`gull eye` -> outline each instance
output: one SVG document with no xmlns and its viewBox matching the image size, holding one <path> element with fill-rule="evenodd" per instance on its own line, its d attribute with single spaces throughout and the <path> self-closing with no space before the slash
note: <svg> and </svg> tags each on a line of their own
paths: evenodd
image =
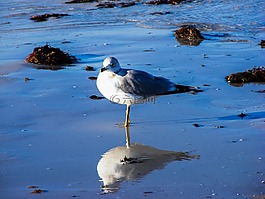
<svg viewBox="0 0 265 199">
<path fill-rule="evenodd" d="M 111 66 L 109 67 L 113 67 L 112 68 L 116 65 L 113 63 L 108 64 Z"/>
</svg>

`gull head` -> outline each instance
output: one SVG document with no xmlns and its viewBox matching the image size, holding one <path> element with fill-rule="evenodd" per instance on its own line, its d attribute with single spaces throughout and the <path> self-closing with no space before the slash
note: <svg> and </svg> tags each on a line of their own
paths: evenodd
<svg viewBox="0 0 265 199">
<path fill-rule="evenodd" d="M 118 73 L 121 69 L 120 65 L 118 61 L 115 57 L 110 57 L 106 58 L 103 62 L 103 67 L 101 68 L 101 72 L 103 72 L 107 70 L 112 72 L 114 73 Z"/>
</svg>

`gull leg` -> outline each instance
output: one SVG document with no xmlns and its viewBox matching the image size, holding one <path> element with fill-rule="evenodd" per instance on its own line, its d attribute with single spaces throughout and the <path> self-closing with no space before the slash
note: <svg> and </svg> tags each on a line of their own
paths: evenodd
<svg viewBox="0 0 265 199">
<path fill-rule="evenodd" d="M 126 112 L 126 118 L 125 122 L 124 127 L 128 127 L 130 123 L 129 115 L 130 113 L 130 105 L 127 105 Z"/>
</svg>

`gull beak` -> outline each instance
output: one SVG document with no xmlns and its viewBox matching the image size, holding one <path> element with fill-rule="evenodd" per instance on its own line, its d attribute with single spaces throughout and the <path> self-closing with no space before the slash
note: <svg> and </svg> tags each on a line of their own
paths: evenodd
<svg viewBox="0 0 265 199">
<path fill-rule="evenodd" d="M 109 69 L 105 67 L 104 67 L 102 68 L 101 68 L 100 72 L 103 72 Z"/>
</svg>

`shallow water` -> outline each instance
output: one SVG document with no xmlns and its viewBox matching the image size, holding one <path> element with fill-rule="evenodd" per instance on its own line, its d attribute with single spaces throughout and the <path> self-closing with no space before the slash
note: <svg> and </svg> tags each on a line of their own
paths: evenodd
<svg viewBox="0 0 265 199">
<path fill-rule="evenodd" d="M 254 66 L 264 65 L 264 50 L 258 44 L 264 37 L 264 1 L 197 1 L 175 5 L 162 5 L 158 6 L 139 4 L 128 8 L 96 9 L 96 3 L 76 4 L 64 4 L 65 1 L 14 1 L 1 2 L 0 23 L 0 101 L 0 146 L 0 194 L 1 198 L 35 198 L 28 186 L 35 185 L 46 191 L 36 197 L 41 198 L 173 198 L 253 198 L 253 194 L 260 196 L 264 194 L 264 127 L 265 114 L 264 93 L 255 92 L 265 89 L 264 84 L 248 84 L 238 87 L 227 84 L 223 77 L 233 72 L 243 71 Z M 180 161 L 170 160 L 136 178 L 122 177 L 115 181 L 120 187 L 113 193 L 105 194 L 97 169 L 97 165 L 106 152 L 126 147 L 125 130 L 121 125 L 125 118 L 125 106 L 112 104 L 106 100 L 92 100 L 87 97 L 99 94 L 94 81 L 87 79 L 91 76 L 96 76 L 102 64 L 102 60 L 108 56 L 118 57 L 122 66 L 144 70 L 154 74 L 164 76 L 179 84 L 200 86 L 205 92 L 194 95 L 187 94 L 158 97 L 153 103 L 132 106 L 130 132 L 131 142 L 160 151 L 189 152 L 193 155 L 199 155 L 201 158 Z M 59 71 L 38 70 L 30 64 L 24 64 L 25 57 L 36 47 L 48 43 L 81 59 L 79 63 Z M 179 45 L 171 32 L 183 24 L 194 24 L 207 39 L 198 46 Z M 51 18 L 47 21 L 38 23 L 28 19 L 33 15 L 47 13 L 65 13 L 71 15 L 57 19 Z M 87 65 L 93 66 L 98 71 L 84 71 Z M 165 15 L 151 15 L 152 12 L 171 12 Z M 248 114 L 243 118 L 237 117 L 241 113 Z M 119 158 L 112 162 L 120 163 Z"/>
</svg>

